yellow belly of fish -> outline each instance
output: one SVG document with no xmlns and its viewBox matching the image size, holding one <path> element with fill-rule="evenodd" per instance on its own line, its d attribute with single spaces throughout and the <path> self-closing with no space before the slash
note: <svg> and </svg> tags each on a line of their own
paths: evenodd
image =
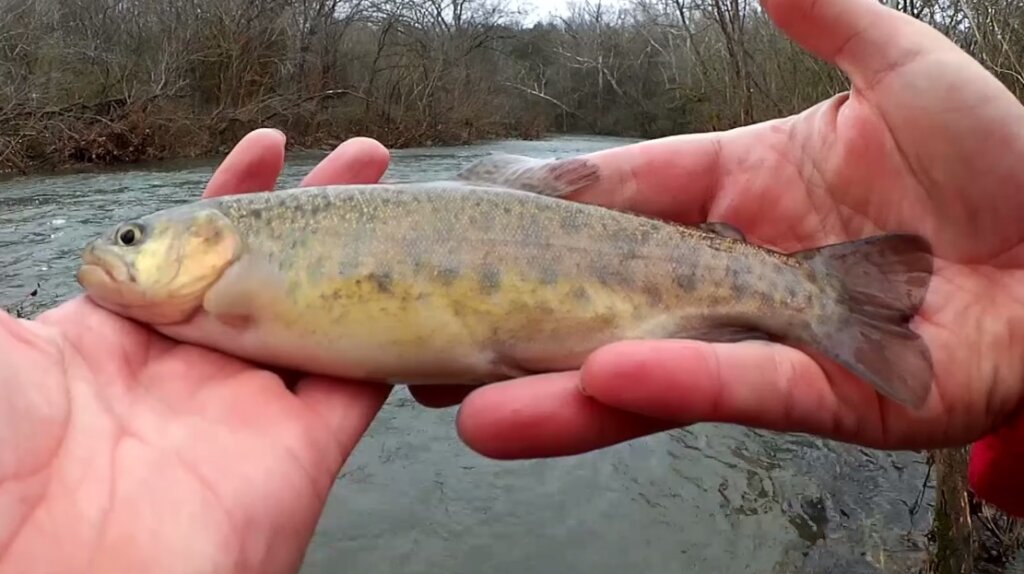
<svg viewBox="0 0 1024 574">
<path fill-rule="evenodd" d="M 498 286 L 487 289 L 472 275 L 445 282 L 438 280 L 389 280 L 386 285 L 368 279 L 294 280 L 281 296 L 263 296 L 258 308 L 250 309 L 252 320 L 228 336 L 229 326 L 213 317 L 202 329 L 204 340 L 220 339 L 226 352 L 302 370 L 346 377 L 408 383 L 478 383 L 509 378 L 526 373 L 576 369 L 591 351 L 604 344 L 624 338 L 669 335 L 672 321 L 640 295 L 617 291 L 597 283 L 566 280 L 543 284 L 505 272 Z"/>
</svg>

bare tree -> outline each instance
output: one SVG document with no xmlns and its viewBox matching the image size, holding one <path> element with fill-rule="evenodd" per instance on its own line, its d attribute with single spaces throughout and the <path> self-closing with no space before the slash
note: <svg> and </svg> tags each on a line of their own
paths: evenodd
<svg viewBox="0 0 1024 574">
<path fill-rule="evenodd" d="M 723 129 L 796 111 L 848 87 L 843 74 L 808 55 L 778 33 L 754 0 L 629 0 L 612 5 L 606 0 L 578 0 L 565 16 L 529 26 L 502 0 L 15 0 L 0 0 L 0 170 L 26 171 L 79 162 L 112 163 L 223 152 L 249 129 L 270 125 L 286 130 L 294 146 L 329 146 L 350 135 L 372 135 L 390 146 L 461 143 L 497 136 L 537 137 L 551 131 L 615 134 L 648 137 L 699 130 Z M 1020 0 L 884 0 L 890 5 L 930 24 L 963 47 L 1019 95 L 1024 94 L 1024 2 Z"/>
</svg>

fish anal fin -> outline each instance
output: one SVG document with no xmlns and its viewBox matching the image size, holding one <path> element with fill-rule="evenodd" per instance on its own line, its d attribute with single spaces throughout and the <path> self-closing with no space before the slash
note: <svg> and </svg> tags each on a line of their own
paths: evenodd
<svg viewBox="0 0 1024 574">
<path fill-rule="evenodd" d="M 708 324 L 697 327 L 690 327 L 680 330 L 673 334 L 673 338 L 698 340 L 706 342 L 721 343 L 730 343 L 746 341 L 773 341 L 774 337 L 754 327 L 739 325 Z"/>
<path fill-rule="evenodd" d="M 505 153 L 495 153 L 489 156 L 476 160 L 460 171 L 455 177 L 462 181 L 497 186 L 553 197 L 563 197 L 594 183 L 600 179 L 598 167 L 593 161 L 585 158 L 541 159 Z"/>
<path fill-rule="evenodd" d="M 745 242 L 746 240 L 745 234 L 738 228 L 730 224 L 723 222 L 708 222 L 697 225 L 697 227 L 702 230 L 707 232 L 716 234 L 725 237 Z"/>
</svg>

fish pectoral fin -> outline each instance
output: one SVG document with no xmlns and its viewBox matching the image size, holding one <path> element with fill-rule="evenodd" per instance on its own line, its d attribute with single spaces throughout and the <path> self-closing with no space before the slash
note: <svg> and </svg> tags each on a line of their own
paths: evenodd
<svg viewBox="0 0 1024 574">
<path fill-rule="evenodd" d="M 697 328 L 691 328 L 675 333 L 674 337 L 680 339 L 690 339 L 711 342 L 731 343 L 751 340 L 766 341 L 774 341 L 773 337 L 766 333 L 752 327 L 727 325 L 707 325 Z"/>
<path fill-rule="evenodd" d="M 549 159 L 541 159 L 505 153 L 495 153 L 487 157 L 474 161 L 456 175 L 457 179 L 468 182 L 498 186 L 553 197 L 563 197 L 599 180 L 599 170 L 595 163 L 585 158 Z"/>
<path fill-rule="evenodd" d="M 707 222 L 696 226 L 701 230 L 719 235 L 725 237 L 746 242 L 745 234 L 735 226 L 724 222 Z"/>
</svg>

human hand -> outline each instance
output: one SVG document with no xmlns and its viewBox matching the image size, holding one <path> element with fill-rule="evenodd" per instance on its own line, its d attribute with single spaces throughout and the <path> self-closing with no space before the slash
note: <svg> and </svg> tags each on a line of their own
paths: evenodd
<svg viewBox="0 0 1024 574">
<path fill-rule="evenodd" d="M 5 440 L 0 461 L 0 572 L 284 572 L 297 570 L 338 470 L 386 399 L 389 387 L 328 380 L 320 377 L 301 377 L 291 393 L 277 374 L 219 353 L 170 341 L 151 330 L 109 313 L 80 296 L 28 322 L 0 313 L 0 434 Z M 258 130 L 244 137 L 216 171 L 203 195 L 211 196 L 273 189 L 284 162 L 284 136 L 273 130 Z M 387 168 L 389 152 L 373 140 L 357 139 L 344 143 L 306 176 L 301 185 L 377 182 Z"/>
<path fill-rule="evenodd" d="M 845 70 L 854 88 L 794 116 L 727 132 L 666 138 L 591 154 L 601 171 L 602 181 L 572 198 L 686 223 L 720 220 L 738 226 L 751 241 L 787 252 L 889 231 L 917 232 L 931 239 L 936 257 L 935 272 L 924 306 L 912 325 L 929 344 L 935 365 L 935 387 L 924 408 L 915 412 L 882 398 L 868 385 L 791 347 L 754 342 L 713 344 L 685 340 L 621 342 L 593 352 L 579 372 L 540 375 L 486 386 L 471 392 L 450 388 L 412 388 L 421 403 L 439 407 L 461 402 L 458 432 L 470 447 L 495 458 L 539 457 L 584 452 L 657 431 L 703 421 L 728 422 L 781 431 L 803 432 L 879 448 L 930 448 L 965 444 L 992 431 L 1021 403 L 1024 375 L 1024 193 L 1024 106 L 990 74 L 937 30 L 872 0 L 763 0 L 763 7 L 782 30 L 808 50 Z"/>
</svg>

